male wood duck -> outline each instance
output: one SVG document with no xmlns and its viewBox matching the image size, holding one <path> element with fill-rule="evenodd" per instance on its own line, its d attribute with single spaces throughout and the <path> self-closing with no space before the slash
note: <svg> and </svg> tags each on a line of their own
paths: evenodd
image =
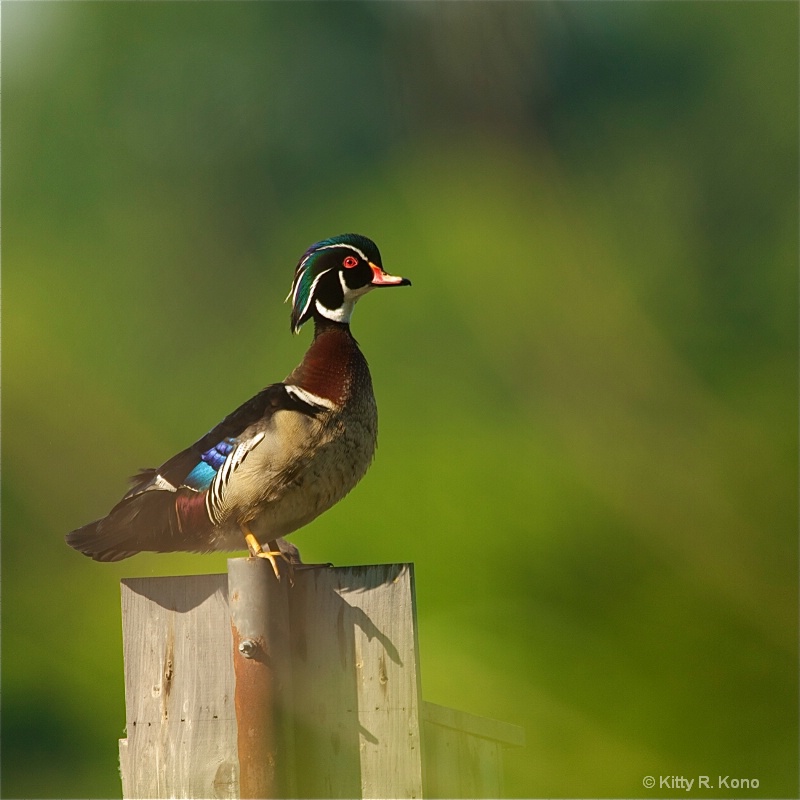
<svg viewBox="0 0 800 800">
<path fill-rule="evenodd" d="M 297 552 L 281 538 L 305 525 L 343 498 L 364 475 L 374 455 L 377 431 L 377 411 L 368 365 L 351 333 L 349 324 L 356 300 L 374 288 L 410 285 L 410 280 L 384 273 L 378 247 L 368 238 L 355 234 L 344 234 L 313 244 L 298 262 L 288 300 L 292 302 L 291 327 L 294 334 L 309 320 L 314 321 L 314 338 L 302 361 L 283 382 L 270 385 L 239 407 L 203 437 L 155 469 L 144 470 L 132 479 L 131 489 L 105 517 L 66 534 L 67 544 L 98 561 L 117 561 L 141 552 L 241 550 L 247 547 L 252 556 L 268 558 L 279 578 L 275 557 Z"/>
</svg>

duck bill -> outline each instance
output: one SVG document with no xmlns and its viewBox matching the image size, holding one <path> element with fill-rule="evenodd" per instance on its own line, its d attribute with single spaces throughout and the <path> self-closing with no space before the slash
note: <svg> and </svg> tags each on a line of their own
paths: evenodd
<svg viewBox="0 0 800 800">
<path fill-rule="evenodd" d="M 391 275 L 385 272 L 371 261 L 370 266 L 373 272 L 373 278 L 370 285 L 374 287 L 397 286 L 411 285 L 411 281 L 407 278 Z"/>
</svg>

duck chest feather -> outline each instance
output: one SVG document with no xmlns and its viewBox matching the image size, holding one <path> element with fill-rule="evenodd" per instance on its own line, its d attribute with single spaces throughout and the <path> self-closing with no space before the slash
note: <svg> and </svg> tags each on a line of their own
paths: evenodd
<svg viewBox="0 0 800 800">
<path fill-rule="evenodd" d="M 265 423 L 264 438 L 238 470 L 226 493 L 225 504 L 237 523 L 248 522 L 256 535 L 283 536 L 307 523 L 342 499 L 364 476 L 374 456 L 377 438 L 377 410 L 368 365 L 349 332 L 336 328 L 318 333 L 303 361 L 285 380 L 285 385 L 319 407 L 317 413 L 310 415 L 290 410 L 279 410 Z"/>
</svg>

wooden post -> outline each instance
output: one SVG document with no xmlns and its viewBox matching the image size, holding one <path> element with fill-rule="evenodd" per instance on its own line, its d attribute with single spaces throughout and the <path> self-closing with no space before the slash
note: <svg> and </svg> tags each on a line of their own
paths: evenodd
<svg viewBox="0 0 800 800">
<path fill-rule="evenodd" d="M 499 796 L 500 745 L 522 742 L 520 728 L 430 705 L 421 701 L 412 564 L 297 570 L 294 585 L 275 581 L 268 563 L 261 559 L 230 559 L 229 574 L 122 580 L 127 738 L 120 741 L 120 761 L 124 798 L 354 797 Z"/>
<path fill-rule="evenodd" d="M 271 566 L 265 559 L 253 558 L 228 559 L 228 595 L 231 618 L 239 772 L 239 797 L 244 798 L 281 798 L 294 796 L 294 735 L 292 727 L 292 674 L 290 633 L 289 629 L 288 578 L 277 581 Z"/>
</svg>

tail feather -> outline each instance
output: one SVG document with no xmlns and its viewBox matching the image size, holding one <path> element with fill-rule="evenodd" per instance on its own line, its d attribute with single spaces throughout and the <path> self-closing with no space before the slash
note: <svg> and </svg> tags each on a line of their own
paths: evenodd
<svg viewBox="0 0 800 800">
<path fill-rule="evenodd" d="M 143 551 L 168 552 L 179 550 L 202 549 L 199 542 L 192 544 L 179 528 L 175 510 L 175 494 L 171 492 L 149 491 L 131 497 L 127 497 L 117 504 L 107 516 L 66 534 L 66 544 L 97 561 L 116 561 L 124 559 Z"/>
<path fill-rule="evenodd" d="M 112 538 L 102 532 L 100 526 L 106 519 L 90 523 L 67 534 L 65 538 L 67 543 L 73 548 L 97 561 L 105 562 L 118 561 L 124 559 L 141 552 L 141 548 L 133 549 L 123 549 L 129 543 L 123 538 L 116 536 Z M 134 538 L 132 533 L 128 532 L 130 540 Z"/>
</svg>

